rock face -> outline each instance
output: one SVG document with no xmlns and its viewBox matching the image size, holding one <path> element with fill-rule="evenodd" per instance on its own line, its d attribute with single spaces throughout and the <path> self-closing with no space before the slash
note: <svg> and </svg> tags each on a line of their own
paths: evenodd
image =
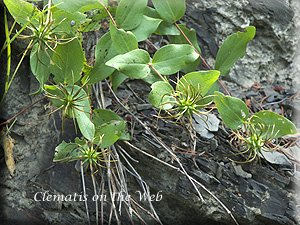
<svg viewBox="0 0 300 225">
<path fill-rule="evenodd" d="M 186 15 L 183 19 L 187 26 L 195 29 L 197 33 L 200 46 L 202 50 L 204 58 L 209 62 L 209 65 L 213 66 L 215 57 L 219 48 L 226 37 L 238 31 L 243 31 L 243 28 L 250 25 L 255 26 L 257 29 L 255 38 L 249 43 L 245 57 L 236 63 L 229 76 L 230 79 L 245 86 L 249 87 L 256 82 L 267 82 L 270 84 L 283 82 L 288 85 L 296 85 L 299 81 L 299 77 L 296 72 L 293 63 L 297 47 L 298 37 L 295 33 L 294 10 L 297 1 L 292 2 L 283 0 L 247 0 L 237 1 L 229 0 L 215 1 L 203 0 L 199 1 L 195 0 L 187 0 L 187 11 Z"/>
<path fill-rule="evenodd" d="M 20 115 L 10 134 L 15 141 L 14 154 L 17 169 L 14 177 L 10 175 L 6 167 L 2 148 L 0 152 L 1 160 L 0 193 L 1 203 L 0 218 L 1 224 L 87 224 L 84 203 L 79 201 L 62 202 L 58 201 L 35 201 L 34 197 L 38 192 L 67 195 L 75 193 L 82 194 L 81 176 L 75 169 L 74 164 L 53 163 L 54 148 L 63 140 L 70 141 L 76 136 L 72 121 L 66 124 L 65 132 L 61 135 L 61 120 L 58 112 L 48 118 L 50 110 L 44 108 L 49 102 L 45 99 Z M 292 5 L 280 0 L 251 0 L 235 1 L 231 0 L 205 1 L 195 1 L 187 0 L 187 15 L 182 19 L 191 27 L 195 27 L 204 56 L 212 66 L 213 59 L 222 41 L 229 35 L 247 25 L 257 26 L 257 36 L 250 44 L 244 59 L 240 60 L 231 72 L 230 77 L 243 85 L 250 86 L 255 82 L 285 82 L 290 85 L 297 80 L 291 66 L 295 50 L 295 41 Z M 259 225 L 274 225 L 278 224 L 295 225 L 300 223 L 299 194 L 295 189 L 300 188 L 299 171 L 293 176 L 293 169 L 288 165 L 268 165 L 264 163 L 260 166 L 253 163 L 238 166 L 231 163 L 225 155 L 232 153 L 227 141 L 228 137 L 225 131 L 214 132 L 214 139 L 197 139 L 196 152 L 203 153 L 205 157 L 196 156 L 192 157 L 186 154 L 178 154 L 188 173 L 220 199 L 232 213 L 240 225 L 246 224 Z M 140 153 L 124 144 L 120 143 L 127 152 L 139 162 L 132 163 L 143 179 L 150 186 L 151 194 L 161 193 L 163 199 L 152 202 L 163 224 L 234 224 L 233 220 L 215 199 L 202 188 L 198 187 L 205 201 L 202 203 L 188 179 L 177 171 L 158 162 Z M 31 73 L 28 58 L 23 64 L 15 79 L 0 113 L 0 120 L 6 120 L 38 99 L 40 96 L 28 96 L 38 89 L 38 83 Z M 143 128 L 137 124 L 135 128 L 133 144 L 143 150 L 177 167 L 165 150 L 147 136 Z M 129 109 L 138 111 L 149 117 L 156 113 L 146 105 L 139 107 L 140 99 L 148 95 L 150 88 L 141 81 L 129 81 L 131 87 L 140 98 L 137 98 L 122 85 L 118 94 L 123 97 L 130 93 Z M 174 144 L 187 149 L 189 143 L 182 130 L 176 134 L 176 129 L 170 131 L 170 124 L 160 124 L 160 131 L 152 130 L 169 145 Z M 128 173 L 128 179 L 131 192 L 138 199 L 136 191 L 140 189 L 135 180 Z M 95 224 L 94 205 L 89 202 L 92 224 Z M 148 224 L 156 224 L 146 214 L 142 216 Z M 89 194 L 92 190 L 92 183 L 88 178 L 86 184 Z M 104 218 L 107 222 L 110 209 L 109 204 L 105 210 Z M 13 68 L 18 63 L 18 56 L 13 56 Z M 123 224 L 130 224 L 124 214 Z M 143 122 L 152 123 L 143 117 Z M 146 203 L 140 202 L 143 206 L 148 207 Z M 242 160 L 240 156 L 236 160 Z"/>
</svg>

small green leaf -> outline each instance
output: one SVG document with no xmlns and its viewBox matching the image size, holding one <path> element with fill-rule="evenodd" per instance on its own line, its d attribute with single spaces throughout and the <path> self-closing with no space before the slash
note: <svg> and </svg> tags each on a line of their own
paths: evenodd
<svg viewBox="0 0 300 225">
<path fill-rule="evenodd" d="M 266 139 L 271 138 L 273 139 L 282 137 L 289 134 L 293 134 L 297 133 L 297 130 L 295 126 L 291 121 L 284 117 L 273 112 L 269 111 L 259 111 L 259 112 L 252 115 L 250 119 L 250 123 L 253 123 L 259 134 L 261 130 L 262 132 L 261 136 Z"/>
<path fill-rule="evenodd" d="M 113 45 L 118 54 L 124 54 L 128 52 L 138 48 L 138 44 L 137 40 L 135 36 L 132 32 L 128 31 L 124 31 L 123 29 L 117 29 L 111 22 L 110 27 L 110 32 Z"/>
<path fill-rule="evenodd" d="M 168 26 L 165 21 L 161 22 L 154 34 L 161 35 L 180 35 L 180 32 L 174 24 L 169 25 Z"/>
<path fill-rule="evenodd" d="M 141 23 L 143 15 L 147 5 L 148 0 L 121 0 L 117 8 L 115 21 L 116 21 L 117 26 L 125 30 L 131 30 L 135 28 Z"/>
<path fill-rule="evenodd" d="M 155 71 L 151 70 L 148 76 L 142 79 L 144 80 L 144 81 L 150 84 L 153 84 L 158 81 L 162 81 L 162 79 Z"/>
<path fill-rule="evenodd" d="M 167 103 L 174 100 L 172 96 L 170 96 L 174 91 L 173 87 L 168 83 L 163 81 L 158 81 L 151 86 L 152 90 L 150 93 L 148 98 L 150 103 L 154 106 L 158 108 L 161 108 L 165 110 L 171 109 L 174 105 L 174 103 Z"/>
<path fill-rule="evenodd" d="M 155 32 L 155 34 L 160 35 L 180 35 L 180 32 L 174 24 L 169 24 L 165 21 L 162 21 L 159 25 Z M 147 7 L 146 13 L 145 15 L 152 18 L 157 19 L 162 19 L 155 9 L 150 7 Z"/>
<path fill-rule="evenodd" d="M 201 50 L 198 44 L 195 30 L 191 28 L 192 29 L 185 28 L 187 27 L 183 24 L 180 24 L 178 25 L 185 35 L 193 45 L 195 47 L 199 54 L 201 54 Z M 189 44 L 189 43 L 184 36 L 180 33 L 180 35 L 172 35 L 169 37 L 170 41 L 170 44 Z M 187 73 L 191 72 L 196 70 L 200 62 L 200 58 L 197 59 L 197 60 L 192 63 L 186 65 L 183 69 L 184 72 Z"/>
<path fill-rule="evenodd" d="M 90 79 L 89 80 L 87 84 L 93 84 L 100 81 L 105 79 L 115 71 L 115 69 L 109 66 L 105 65 L 106 62 L 114 57 L 118 54 L 115 49 L 112 42 L 110 32 L 109 32 L 104 35 L 101 38 L 98 42 L 96 46 L 95 53 L 95 64 L 92 70 L 83 78 L 83 83 L 86 79 Z"/>
<path fill-rule="evenodd" d="M 55 80 L 62 83 L 69 83 L 67 84 L 75 83 L 80 79 L 81 75 L 81 71 L 83 67 L 84 57 L 82 48 L 78 39 L 76 38 L 73 40 L 65 44 L 60 44 L 56 47 L 55 52 L 52 57 L 52 61 L 50 63 L 51 72 L 55 75 Z"/>
<path fill-rule="evenodd" d="M 161 19 L 152 18 L 145 15 L 144 15 L 140 25 L 131 31 L 136 37 L 137 41 L 139 42 L 143 41 L 148 38 L 150 34 L 154 33 L 157 29 L 159 25 L 162 21 Z"/>
<path fill-rule="evenodd" d="M 87 19 L 85 14 L 78 12 L 70 13 L 59 9 L 53 13 L 53 18 L 55 21 L 53 25 L 54 26 L 58 25 L 63 19 L 64 21 L 54 30 L 57 31 L 62 31 L 68 33 L 72 33 L 74 34 L 77 30 L 78 28 L 81 24 L 82 23 L 90 21 L 90 19 Z"/>
<path fill-rule="evenodd" d="M 107 62 L 106 65 L 113 67 L 119 71 L 127 76 L 137 79 L 146 77 L 150 73 L 150 69 L 148 64 L 150 61 L 150 57 L 147 51 L 141 49 L 137 49 L 122 55 L 118 55 L 112 59 Z"/>
<path fill-rule="evenodd" d="M 57 7 L 58 8 L 64 11 L 66 11 L 72 13 L 76 12 L 77 11 L 81 12 L 85 12 L 89 11 L 93 9 L 99 8 L 103 8 L 104 7 L 100 4 L 98 0 L 53 0 L 53 3 L 54 5 L 59 4 Z M 107 6 L 108 4 L 108 0 L 101 0 L 103 4 Z M 59 3 L 63 3 L 61 4 Z"/>
<path fill-rule="evenodd" d="M 195 61 L 199 57 L 198 55 L 190 45 L 180 45 L 170 44 L 159 49 L 154 55 L 152 62 L 153 67 L 161 74 L 164 75 L 168 75 L 173 74 L 179 71 L 186 65 Z"/>
<path fill-rule="evenodd" d="M 34 5 L 29 3 L 25 1 L 19 0 L 4 0 L 4 2 L 6 6 L 10 13 L 19 24 L 26 24 L 29 20 L 40 12 Z M 35 19 L 31 22 L 36 26 L 38 26 L 39 22 L 38 23 L 38 19 Z"/>
<path fill-rule="evenodd" d="M 154 6 L 161 18 L 165 20 L 169 25 L 174 23 L 180 19 L 185 13 L 186 8 L 185 1 L 186 0 L 152 0 L 152 2 Z"/>
<path fill-rule="evenodd" d="M 229 74 L 231 68 L 238 59 L 243 57 L 244 56 L 246 52 L 246 48 L 249 41 L 254 38 L 255 34 L 255 27 L 251 26 L 245 28 L 246 32 L 238 32 L 235 34 L 230 35 L 224 42 L 218 52 L 215 63 L 215 69 L 220 71 L 221 72 L 221 76 L 225 76 Z"/>
<path fill-rule="evenodd" d="M 31 51 L 30 58 L 30 64 L 32 73 L 35 75 L 40 84 L 40 87 L 43 87 L 47 80 L 51 72 L 50 67 L 50 58 L 52 54 L 52 51 L 48 50 L 41 50 L 38 51 L 38 43 L 34 45 Z M 46 53 L 45 51 L 46 51 L 48 52 Z"/>
<path fill-rule="evenodd" d="M 98 142 L 98 136 L 103 136 L 102 138 L 102 142 L 100 146 L 101 148 L 105 148 L 110 146 L 113 144 L 121 137 L 122 133 L 124 138 L 125 134 L 126 125 L 125 122 L 114 112 L 109 110 L 101 109 L 96 109 L 92 112 L 94 112 L 93 119 L 96 129 L 96 138 L 94 142 Z"/>
<path fill-rule="evenodd" d="M 81 140 L 77 138 L 75 139 L 75 143 L 67 143 L 64 141 L 59 145 L 55 148 L 55 156 L 53 161 L 56 162 L 60 161 L 61 162 L 68 162 L 77 160 L 82 156 L 84 155 L 82 151 L 80 151 L 80 146 L 77 144 L 80 144 L 83 148 L 86 147 L 87 147 L 84 141 Z"/>
<path fill-rule="evenodd" d="M 219 77 L 220 76 L 220 72 L 215 70 L 211 70 L 207 71 L 200 71 L 194 72 L 187 74 L 181 78 L 180 79 L 175 89 L 183 93 L 184 89 L 183 87 L 184 85 L 185 89 L 189 89 L 191 94 L 192 89 L 188 86 L 193 86 L 202 93 L 200 94 L 204 97 L 210 89 L 211 87 Z"/>
<path fill-rule="evenodd" d="M 114 91 L 116 92 L 117 89 L 122 82 L 127 79 L 127 76 L 120 72 L 116 70 L 110 75 L 110 78 L 112 85 Z"/>
<path fill-rule="evenodd" d="M 226 126 L 233 130 L 238 129 L 240 129 L 242 126 L 247 120 L 249 116 L 249 111 L 247 105 L 241 100 L 237 98 L 229 96 L 223 96 L 225 95 L 219 92 L 215 92 L 214 100 L 217 108 L 222 119 Z"/>
</svg>

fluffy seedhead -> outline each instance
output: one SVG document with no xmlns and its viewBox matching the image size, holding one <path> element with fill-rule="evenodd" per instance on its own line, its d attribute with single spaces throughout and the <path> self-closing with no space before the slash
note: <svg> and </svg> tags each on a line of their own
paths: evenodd
<svg viewBox="0 0 300 225">
<path fill-rule="evenodd" d="M 237 161 L 230 159 L 232 161 L 238 163 L 247 163 L 252 161 L 256 159 L 261 163 L 262 151 L 269 152 L 275 151 L 282 147 L 280 143 L 276 145 L 273 144 L 274 137 L 276 136 L 279 131 L 275 132 L 275 125 L 271 126 L 268 126 L 263 123 L 253 123 L 249 122 L 244 124 L 244 129 L 237 130 L 237 131 L 232 133 L 232 137 L 230 141 L 231 147 L 236 153 L 229 156 L 238 155 L 245 155 L 247 160 L 240 162 L 242 161 Z"/>
<path fill-rule="evenodd" d="M 206 120 L 200 115 L 205 115 L 212 110 L 206 111 L 200 111 L 200 109 L 210 105 L 212 102 L 211 96 L 202 96 L 202 89 L 200 84 L 195 85 L 188 83 L 184 78 L 184 82 L 178 79 L 177 78 L 176 90 L 172 92 L 166 93 L 162 98 L 162 102 L 158 118 L 167 119 L 176 124 L 180 126 L 185 126 L 188 130 L 191 128 L 197 132 L 202 132 L 195 129 L 192 122 L 194 116 L 198 116 L 206 125 Z M 164 114 L 162 116 L 161 112 L 165 105 L 170 105 L 170 104 L 174 106 L 170 109 L 165 110 Z M 169 101 L 163 102 L 164 98 L 170 99 Z"/>
</svg>

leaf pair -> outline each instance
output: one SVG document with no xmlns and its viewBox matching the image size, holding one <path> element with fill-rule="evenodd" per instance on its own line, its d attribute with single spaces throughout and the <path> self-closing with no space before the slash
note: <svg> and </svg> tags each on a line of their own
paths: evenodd
<svg viewBox="0 0 300 225">
<path fill-rule="evenodd" d="M 247 105 L 241 100 L 237 98 L 226 96 L 219 92 L 215 92 L 214 100 L 220 115 L 226 126 L 233 130 L 236 130 L 242 128 L 243 124 L 247 123 L 251 124 L 260 132 L 262 136 L 268 137 L 272 137 L 272 139 L 278 138 L 286 135 L 291 134 L 297 133 L 297 130 L 295 126 L 291 121 L 284 117 L 273 112 L 269 111 L 262 111 L 255 113 L 249 118 L 249 111 Z"/>
</svg>

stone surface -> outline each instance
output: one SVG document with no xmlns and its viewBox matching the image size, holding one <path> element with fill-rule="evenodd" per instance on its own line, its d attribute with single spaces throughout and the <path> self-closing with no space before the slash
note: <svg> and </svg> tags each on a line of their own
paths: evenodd
<svg viewBox="0 0 300 225">
<path fill-rule="evenodd" d="M 218 49 L 224 40 L 230 35 L 238 31 L 242 31 L 244 27 L 251 25 L 257 29 L 255 38 L 249 42 L 245 57 L 237 62 L 231 70 L 228 78 L 242 85 L 249 87 L 255 83 L 266 82 L 270 84 L 280 81 L 290 85 L 296 85 L 300 80 L 298 74 L 298 65 L 293 64 L 297 47 L 298 37 L 295 33 L 298 25 L 293 20 L 294 15 L 298 16 L 294 11 L 296 7 L 297 1 L 273 0 L 245 0 L 241 1 L 227 0 L 217 1 L 203 0 L 199 1 L 195 0 L 187 0 L 187 11 L 186 15 L 182 20 L 187 26 L 196 30 L 199 43 L 203 56 L 212 68 Z"/>
</svg>

